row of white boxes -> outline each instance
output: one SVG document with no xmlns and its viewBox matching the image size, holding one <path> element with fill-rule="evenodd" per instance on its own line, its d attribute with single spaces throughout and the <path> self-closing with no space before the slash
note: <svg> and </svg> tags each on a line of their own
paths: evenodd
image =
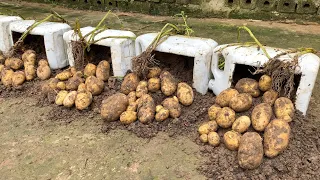
<svg viewBox="0 0 320 180">
<path fill-rule="evenodd" d="M 231 86 L 234 71 L 237 64 L 241 64 L 256 67 L 263 66 L 268 60 L 260 48 L 252 47 L 243 47 L 222 45 L 218 46 L 218 43 L 211 39 L 175 35 L 177 36 L 171 36 L 164 40 L 155 50 L 161 52 L 192 57 L 194 58 L 193 81 L 193 86 L 200 94 L 206 94 L 209 88 L 216 95 Z M 103 37 L 114 37 L 112 38 L 107 38 L 97 42 L 96 45 L 105 46 L 110 47 L 113 71 L 115 76 L 123 77 L 127 71 L 131 69 L 131 59 L 135 56 L 141 54 L 151 43 L 158 33 L 151 33 L 142 35 L 138 37 L 133 33 L 129 31 L 115 30 L 105 30 L 97 35 L 94 39 L 99 39 Z M 74 61 L 71 42 L 80 39 L 74 33 L 69 25 L 61 23 L 45 22 L 33 29 L 30 33 L 32 35 L 40 35 L 44 37 L 44 42 L 48 61 L 51 68 L 56 69 L 74 65 Z M 307 53 L 299 57 L 299 68 L 295 71 L 302 76 L 296 94 L 295 107 L 305 115 L 307 111 L 308 107 L 319 69 L 320 61 L 319 57 L 311 53 Z M 19 17 L 11 16 L 0 16 L 0 51 L 7 53 L 13 45 L 12 31 L 22 33 L 28 29 L 35 21 L 31 20 L 23 20 Z M 287 50 L 282 49 L 267 47 L 265 47 L 271 58 Z M 218 61 L 222 55 L 225 60 L 224 70 L 218 69 Z M 81 29 L 82 34 L 86 34 L 93 30 L 93 27 L 86 27 Z M 281 60 L 291 60 L 294 54 L 281 56 Z M 129 38 L 114 38 L 120 36 Z"/>
</svg>

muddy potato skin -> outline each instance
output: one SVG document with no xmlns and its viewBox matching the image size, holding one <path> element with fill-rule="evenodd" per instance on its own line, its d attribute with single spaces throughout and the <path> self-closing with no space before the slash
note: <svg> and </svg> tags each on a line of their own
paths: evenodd
<svg viewBox="0 0 320 180">
<path fill-rule="evenodd" d="M 103 81 L 99 79 L 94 76 L 90 76 L 86 79 L 85 83 L 87 90 L 92 93 L 93 97 L 94 96 L 101 94 L 104 89 L 104 83 Z"/>
<path fill-rule="evenodd" d="M 155 120 L 161 122 L 165 120 L 169 117 L 170 113 L 170 111 L 168 109 L 164 108 L 163 108 L 158 111 L 157 112 L 155 116 Z"/>
<path fill-rule="evenodd" d="M 234 151 L 238 149 L 240 142 L 241 134 L 235 131 L 227 131 L 224 135 L 223 137 L 225 146 L 230 150 Z"/>
<path fill-rule="evenodd" d="M 260 95 L 259 84 L 256 80 L 249 78 L 244 78 L 242 79 L 241 79 L 236 83 L 235 88 L 239 93 L 247 93 L 251 95 L 253 97 L 258 97 Z"/>
<path fill-rule="evenodd" d="M 131 92 L 127 95 L 129 103 L 130 104 L 136 102 L 137 98 L 136 96 L 136 92 L 134 91 Z"/>
<path fill-rule="evenodd" d="M 51 70 L 49 66 L 47 65 L 40 65 L 37 69 L 37 75 L 41 80 L 45 80 L 50 78 L 51 74 Z"/>
<path fill-rule="evenodd" d="M 246 116 L 240 116 L 240 117 L 236 119 L 232 126 L 232 130 L 235 131 L 239 133 L 243 133 L 248 130 L 249 126 L 250 128 L 251 122 L 250 117 Z"/>
<path fill-rule="evenodd" d="M 65 90 L 66 88 L 66 84 L 62 81 L 60 82 L 58 82 L 56 86 L 57 88 L 57 89 L 61 90 Z"/>
<path fill-rule="evenodd" d="M 217 132 L 209 132 L 208 135 L 207 139 L 208 137 L 208 143 L 213 146 L 215 147 L 219 145 L 220 143 L 220 138 Z"/>
<path fill-rule="evenodd" d="M 60 81 L 64 81 L 67 80 L 72 77 L 72 75 L 70 71 L 68 70 L 66 70 L 56 75 L 56 79 L 57 77 Z"/>
<path fill-rule="evenodd" d="M 281 119 L 276 119 L 271 121 L 265 130 L 264 135 L 264 153 L 267 157 L 271 158 L 275 157 L 281 153 L 288 147 L 291 129 L 288 123 L 284 121 Z"/>
<path fill-rule="evenodd" d="M 227 128 L 231 127 L 233 123 L 235 120 L 235 111 L 228 107 L 226 107 L 222 108 L 218 113 L 217 116 L 216 121 L 219 126 L 223 128 Z"/>
<path fill-rule="evenodd" d="M 22 68 L 24 63 L 23 62 L 21 59 L 15 58 L 10 58 L 11 60 L 10 64 L 10 68 L 14 70 L 18 70 Z"/>
<path fill-rule="evenodd" d="M 136 97 L 139 98 L 143 96 L 143 95 L 148 93 L 148 85 L 146 81 L 140 81 L 136 89 Z"/>
<path fill-rule="evenodd" d="M 14 73 L 14 71 L 10 69 L 8 70 L 7 71 L 6 69 L 2 71 L 2 75 L 1 82 L 2 82 L 4 86 L 9 87 L 12 85 L 12 77 Z"/>
<path fill-rule="evenodd" d="M 12 85 L 16 87 L 17 86 L 22 85 L 25 81 L 25 73 L 22 71 L 17 71 L 13 73 L 12 78 Z"/>
<path fill-rule="evenodd" d="M 138 103 L 138 117 L 139 121 L 143 123 L 147 123 L 153 120 L 155 116 L 155 114 L 156 106 L 154 101 L 152 97 L 148 94 L 144 94 L 140 99 Z"/>
<path fill-rule="evenodd" d="M 136 90 L 137 86 L 138 86 L 139 82 L 140 81 L 138 76 L 134 73 L 130 73 L 126 75 L 121 85 L 121 92 L 127 95 L 131 92 Z"/>
<path fill-rule="evenodd" d="M 131 111 L 127 111 L 123 112 L 120 116 L 120 122 L 124 124 L 130 124 L 136 121 L 137 119 L 137 112 Z"/>
<path fill-rule="evenodd" d="M 287 122 L 291 122 L 294 115 L 294 110 L 295 112 L 294 106 L 291 100 L 285 97 L 281 97 L 277 99 L 274 104 L 274 110 L 275 114 L 278 119 L 282 119 L 286 121 Z"/>
<path fill-rule="evenodd" d="M 63 105 L 64 100 L 67 95 L 68 95 L 68 91 L 63 90 L 59 92 L 56 97 L 55 102 L 56 104 L 60 106 Z"/>
<path fill-rule="evenodd" d="M 259 80 L 259 89 L 264 92 L 265 91 L 269 90 L 270 88 L 271 90 L 272 84 L 272 80 L 270 76 L 266 75 L 262 75 Z"/>
<path fill-rule="evenodd" d="M 85 67 L 84 71 L 84 75 L 85 77 L 94 76 L 96 75 L 96 69 L 97 69 L 96 65 L 92 64 L 93 63 L 88 63 Z"/>
<path fill-rule="evenodd" d="M 147 75 L 148 80 L 149 79 L 152 78 L 156 78 L 160 76 L 161 72 L 161 69 L 158 67 L 154 67 L 150 68 L 150 69 Z"/>
<path fill-rule="evenodd" d="M 36 70 L 34 66 L 32 65 L 29 65 L 25 66 L 25 72 L 26 80 L 28 81 L 33 80 L 36 76 Z"/>
<path fill-rule="evenodd" d="M 80 84 L 84 82 L 84 81 L 81 77 L 74 75 L 76 76 L 74 76 L 69 79 L 68 80 L 66 83 L 66 89 L 69 90 L 74 91 L 72 90 L 77 90 Z"/>
<path fill-rule="evenodd" d="M 174 77 L 167 71 L 163 71 L 160 76 L 161 82 L 161 90 L 166 96 L 170 96 L 170 95 L 174 94 L 177 88 L 177 83 Z"/>
<path fill-rule="evenodd" d="M 39 59 L 38 66 L 49 66 L 49 64 L 47 60 L 43 59 L 41 59 L 40 61 Z"/>
<path fill-rule="evenodd" d="M 131 104 L 130 102 L 127 108 L 127 111 L 132 111 L 136 112 L 137 110 L 137 102 L 132 102 Z"/>
<path fill-rule="evenodd" d="M 68 93 L 63 102 L 63 104 L 65 107 L 69 107 L 69 108 L 73 106 L 75 103 L 76 98 L 77 94 L 77 91 L 72 91 Z"/>
<path fill-rule="evenodd" d="M 204 143 L 207 143 L 208 141 L 208 135 L 207 134 L 204 134 L 200 135 L 200 141 Z"/>
<path fill-rule="evenodd" d="M 208 109 L 208 113 L 209 119 L 213 121 L 214 120 L 216 120 L 217 114 L 221 109 L 222 109 L 219 105 L 215 104 L 213 105 Z"/>
<path fill-rule="evenodd" d="M 110 65 L 108 61 L 104 60 L 102 61 L 100 61 L 97 67 L 96 72 L 96 76 L 97 78 L 102 80 L 103 81 L 107 81 L 110 76 Z"/>
<path fill-rule="evenodd" d="M 177 98 L 175 97 L 171 97 L 173 98 L 166 98 L 162 103 L 163 107 L 169 110 L 170 114 L 170 117 L 175 118 L 176 118 L 180 117 L 181 113 L 181 107 Z"/>
<path fill-rule="evenodd" d="M 239 94 L 239 92 L 235 89 L 229 88 L 223 91 L 217 96 L 216 95 L 215 103 L 221 107 L 225 107 L 229 106 L 229 103 L 231 99 L 235 96 Z"/>
<path fill-rule="evenodd" d="M 101 114 L 102 118 L 109 122 L 111 121 L 115 121 L 119 119 L 121 114 L 125 111 L 126 111 L 128 104 L 128 100 L 126 95 L 122 93 L 117 93 L 107 98 L 102 101 L 101 110 Z"/>
<path fill-rule="evenodd" d="M 238 152 L 238 162 L 241 168 L 246 169 L 254 169 L 258 167 L 262 162 L 263 158 L 263 150 L 262 139 L 258 133 L 256 132 L 247 132 L 241 137 Z"/>
<path fill-rule="evenodd" d="M 57 87 L 57 85 L 59 81 L 57 78 L 52 78 L 47 81 L 50 88 L 52 89 L 56 89 Z"/>
<path fill-rule="evenodd" d="M 78 93 L 86 92 L 87 91 L 86 86 L 84 83 L 80 83 L 77 90 Z"/>
<path fill-rule="evenodd" d="M 35 66 L 36 58 L 36 52 L 33 50 L 26 50 L 22 55 L 22 59 L 25 65 L 28 64 L 26 65 L 31 65 Z"/>
<path fill-rule="evenodd" d="M 188 106 L 192 104 L 194 99 L 194 94 L 192 89 L 187 83 L 181 82 L 183 83 L 179 83 L 177 87 L 177 96 L 179 100 L 180 103 L 186 106 Z"/>
<path fill-rule="evenodd" d="M 251 119 L 253 128 L 257 131 L 264 131 L 264 130 L 269 123 L 272 115 L 273 114 L 272 109 L 272 108 L 269 104 L 265 103 L 261 103 L 254 108 L 252 112 Z"/>
<path fill-rule="evenodd" d="M 252 96 L 250 94 L 246 93 L 241 93 L 232 98 L 229 103 L 230 108 L 231 108 L 237 112 L 243 112 L 248 110 L 252 107 L 253 101 Z"/>
<path fill-rule="evenodd" d="M 160 90 L 161 86 L 161 82 L 160 78 L 150 78 L 148 81 L 148 91 L 152 92 L 156 92 Z"/>
<path fill-rule="evenodd" d="M 77 92 L 76 100 L 75 101 L 75 105 L 78 110 L 83 110 L 88 108 L 92 102 L 92 94 L 88 91 L 84 91 L 82 92 Z"/>
<path fill-rule="evenodd" d="M 267 103 L 271 105 L 272 106 L 273 106 L 275 102 L 278 97 L 278 94 L 275 90 L 271 89 L 269 90 L 264 93 L 262 97 L 262 101 L 263 103 Z"/>
</svg>

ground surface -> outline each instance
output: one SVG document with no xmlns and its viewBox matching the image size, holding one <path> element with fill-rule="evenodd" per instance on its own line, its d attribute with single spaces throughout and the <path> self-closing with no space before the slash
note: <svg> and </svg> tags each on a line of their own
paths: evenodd
<svg viewBox="0 0 320 180">
<path fill-rule="evenodd" d="M 277 158 L 273 159 L 265 158 L 263 163 L 257 170 L 244 171 L 237 165 L 236 152 L 227 151 L 223 144 L 217 148 L 202 145 L 197 139 L 197 126 L 206 119 L 207 108 L 212 104 L 214 96 L 210 92 L 205 96 L 196 95 L 195 102 L 191 107 L 184 108 L 182 117 L 174 120 L 170 119 L 163 123 L 155 123 L 148 125 L 143 125 L 136 123 L 129 126 L 123 126 L 118 123 L 104 123 L 99 115 L 99 103 L 103 98 L 113 94 L 118 87 L 107 87 L 108 91 L 95 99 L 96 103 L 91 107 L 91 111 L 79 112 L 73 109 L 69 110 L 49 104 L 48 99 L 43 98 L 39 92 L 41 82 L 27 83 L 20 89 L 9 90 L 0 85 L 0 179 L 204 179 L 209 178 L 220 179 L 319 179 L 320 161 L 320 123 L 319 119 L 320 97 L 320 79 L 318 76 L 307 119 L 296 118 L 291 124 L 292 134 L 289 148 Z M 288 23 L 233 20 L 209 19 L 202 20 L 192 19 L 191 23 L 198 36 L 210 37 L 221 43 L 227 43 L 234 42 L 236 35 L 236 25 L 247 23 L 263 43 L 274 46 L 286 48 L 293 47 L 313 47 L 320 50 L 320 26 L 316 24 L 306 25 Z M 121 14 L 127 28 L 139 34 L 151 31 L 157 31 L 167 21 L 172 21 L 169 17 L 154 17 L 135 14 Z M 37 7 L 33 4 L 22 4 L 16 5 L 0 2 L 0 11 L 16 11 L 28 18 L 35 17 L 41 19 L 42 14 L 49 11 L 50 6 L 44 5 Z M 54 7 L 62 14 L 67 14 L 67 18 L 73 19 L 77 17 L 86 25 L 93 25 L 105 14 L 100 12 L 77 11 Z M 153 94 L 156 101 L 161 101 L 163 97 L 157 94 Z"/>
</svg>

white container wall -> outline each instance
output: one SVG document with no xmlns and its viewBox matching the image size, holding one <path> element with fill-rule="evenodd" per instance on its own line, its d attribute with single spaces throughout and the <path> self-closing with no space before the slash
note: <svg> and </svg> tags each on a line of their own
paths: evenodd
<svg viewBox="0 0 320 180">
<path fill-rule="evenodd" d="M 121 77 L 125 76 L 126 72 L 132 68 L 131 60 L 135 55 L 134 40 L 127 38 L 107 38 L 100 41 L 94 44 L 97 45 L 110 47 L 111 53 L 112 65 L 114 76 L 118 76 Z M 73 30 L 72 30 L 65 33 L 63 37 L 67 45 L 67 50 L 68 58 L 70 66 L 74 66 L 74 59 L 72 51 L 72 46 L 71 42 L 79 39 L 78 35 L 75 35 Z M 108 37 L 123 36 L 135 38 L 136 36 L 135 34 L 129 31 L 115 30 L 106 30 L 94 36 L 96 41 L 104 37 Z M 82 34 L 85 35 L 91 32 L 95 28 L 91 27 L 86 27 L 81 29 Z M 88 36 L 87 39 L 88 40 L 90 36 Z"/>
<path fill-rule="evenodd" d="M 0 15 L 0 51 L 1 51 L 5 54 L 7 54 L 9 51 L 11 47 L 10 43 L 12 38 L 9 26 L 10 23 L 16 21 L 22 20 L 23 19 L 17 16 L 8 16 Z"/>
<path fill-rule="evenodd" d="M 196 37 L 190 37 L 177 35 L 175 36 L 170 36 L 157 46 L 156 51 L 178 55 L 181 55 L 190 57 L 194 57 L 193 82 L 193 86 L 198 93 L 205 94 L 208 90 L 208 83 L 211 77 L 210 67 L 213 49 L 219 44 L 211 39 L 200 38 Z M 146 34 L 137 37 L 136 42 L 136 54 L 138 55 L 145 51 L 152 42 L 157 35 L 157 33 L 152 33 Z"/>
<path fill-rule="evenodd" d="M 63 39 L 63 34 L 71 29 L 72 28 L 68 25 L 63 23 L 49 22 L 44 22 L 34 28 L 30 33 L 32 35 L 40 35 L 44 37 L 44 43 L 46 51 L 46 55 L 49 63 L 50 68 L 55 69 L 57 69 L 65 67 L 68 65 L 68 62 L 66 50 L 66 45 Z M 10 33 L 15 32 L 22 33 L 26 31 L 35 21 L 33 20 L 23 20 L 21 21 L 17 21 L 10 23 Z M 12 37 L 10 40 L 10 46 L 12 47 L 14 44 Z"/>
<path fill-rule="evenodd" d="M 233 75 L 236 65 L 239 64 L 247 65 L 255 67 L 263 66 L 268 60 L 268 59 L 264 54 L 262 50 L 258 50 L 257 47 L 240 47 L 236 46 L 224 47 L 227 45 L 220 45 L 214 49 L 212 60 L 211 69 L 215 79 L 210 80 L 209 84 L 209 88 L 217 95 L 222 91 L 230 87 L 232 82 Z M 319 68 L 320 59 L 317 55 L 310 53 L 303 55 L 299 57 L 299 63 L 300 69 L 296 70 L 296 74 L 301 74 L 301 79 L 296 94 L 296 99 L 295 103 L 296 109 L 300 110 L 305 116 L 306 114 L 310 100 L 317 76 Z M 269 47 L 265 47 L 268 53 L 272 58 L 279 54 L 285 52 L 285 49 L 280 49 Z M 225 60 L 225 66 L 223 71 L 218 68 L 218 61 L 221 54 Z M 281 56 L 279 60 L 286 60 L 291 59 L 295 54 L 288 54 L 290 55 Z M 218 50 L 222 49 L 224 48 L 220 53 Z"/>
</svg>

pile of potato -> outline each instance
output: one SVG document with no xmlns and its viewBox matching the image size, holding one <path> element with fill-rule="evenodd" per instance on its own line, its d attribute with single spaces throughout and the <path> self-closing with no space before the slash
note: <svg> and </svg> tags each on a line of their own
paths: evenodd
<svg viewBox="0 0 320 180">
<path fill-rule="evenodd" d="M 200 140 L 204 143 L 208 143 L 213 146 L 218 146 L 220 142 L 220 138 L 217 132 L 218 128 L 226 128 L 231 129 L 223 135 L 223 141 L 226 147 L 231 150 L 238 150 L 238 161 L 241 168 L 248 169 L 253 169 L 258 167 L 262 162 L 264 154 L 267 157 L 272 158 L 283 152 L 287 147 L 289 143 L 289 138 L 291 129 L 288 123 L 292 121 L 295 109 L 291 100 L 284 97 L 278 97 L 278 93 L 271 88 L 272 84 L 272 78 L 266 75 L 262 75 L 258 83 L 255 79 L 246 78 L 240 79 L 236 84 L 234 89 L 230 88 L 223 91 L 216 97 L 215 104 L 211 106 L 208 110 L 209 121 L 201 125 L 198 130 L 200 136 Z M 252 108 L 253 104 L 253 98 L 257 98 L 261 96 L 263 102 L 253 107 L 251 117 L 238 115 L 237 113 L 245 112 Z M 247 132 L 252 125 L 253 132 Z M 270 119 L 275 116 L 275 119 Z M 259 135 L 262 134 L 263 138 Z"/>
<path fill-rule="evenodd" d="M 143 123 L 147 123 L 155 120 L 160 122 L 165 120 L 170 117 L 173 118 L 178 118 L 181 114 L 181 105 L 188 106 L 192 104 L 194 99 L 193 89 L 188 84 L 183 82 L 177 84 L 177 80 L 167 71 L 163 71 L 158 67 L 154 67 L 149 70 L 146 81 L 140 81 L 139 77 L 134 73 L 130 73 L 126 75 L 121 85 L 121 92 L 107 98 L 102 102 L 101 109 L 101 116 L 107 121 L 115 121 L 119 119 L 121 123 L 126 124 L 132 123 L 138 120 Z M 156 105 L 154 100 L 150 94 L 153 93 L 159 93 L 161 92 L 168 97 L 160 104 Z"/>
</svg>

